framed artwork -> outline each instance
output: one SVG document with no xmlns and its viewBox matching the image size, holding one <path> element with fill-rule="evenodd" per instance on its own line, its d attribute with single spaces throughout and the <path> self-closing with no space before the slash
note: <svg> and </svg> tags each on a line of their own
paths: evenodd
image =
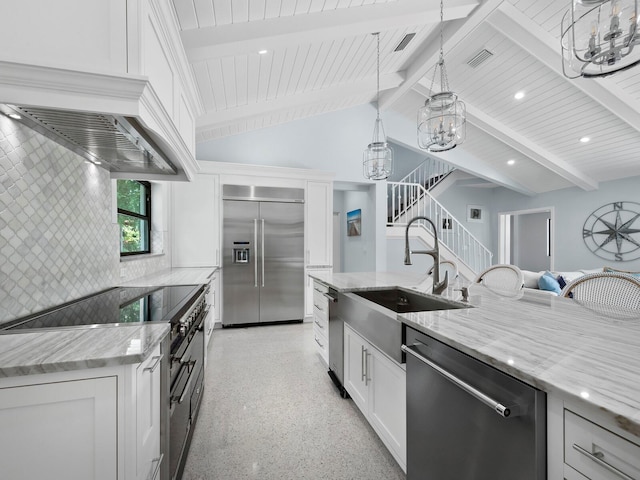
<svg viewBox="0 0 640 480">
<path fill-rule="evenodd" d="M 347 212 L 347 236 L 361 236 L 361 209 L 357 209 L 349 212 Z"/>
<path fill-rule="evenodd" d="M 477 205 L 467 205 L 467 222 L 484 222 L 484 207 Z"/>
</svg>

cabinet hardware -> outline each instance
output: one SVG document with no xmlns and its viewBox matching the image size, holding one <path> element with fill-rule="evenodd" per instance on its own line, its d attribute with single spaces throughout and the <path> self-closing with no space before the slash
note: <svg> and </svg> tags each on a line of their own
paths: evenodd
<svg viewBox="0 0 640 480">
<path fill-rule="evenodd" d="M 316 319 L 314 319 L 314 322 L 322 329 L 324 329 L 324 326 Z"/>
<path fill-rule="evenodd" d="M 164 356 L 164 354 L 161 354 L 160 356 L 154 357 L 155 361 L 153 365 L 148 367 L 146 367 L 142 370 L 144 371 L 148 371 L 152 374 L 160 363 L 161 360 Z"/>
<path fill-rule="evenodd" d="M 365 361 L 366 351 L 366 350 L 363 344 L 361 347 L 361 381 L 366 381 Z"/>
<path fill-rule="evenodd" d="M 324 345 L 319 341 L 317 337 L 314 337 L 314 338 L 316 342 L 320 347 L 324 349 Z"/>
<path fill-rule="evenodd" d="M 480 401 L 491 408 L 497 413 L 505 418 L 510 417 L 512 413 L 512 409 L 503 405 L 467 383 L 452 374 L 430 360 L 419 354 L 414 349 L 403 344 L 401 350 L 413 356 L 433 369 L 448 380 Z M 422 345 L 418 341 L 412 346 Z"/>
<path fill-rule="evenodd" d="M 625 480 L 635 480 L 631 477 L 603 460 L 604 454 L 601 452 L 596 452 L 592 453 L 584 449 L 578 445 L 574 443 L 572 446 L 574 450 L 580 453 L 604 468 Z"/>
<path fill-rule="evenodd" d="M 368 386 L 369 382 L 371 382 L 371 379 L 369 375 L 369 358 L 373 355 L 367 351 L 369 350 L 365 348 L 365 386 Z"/>
<path fill-rule="evenodd" d="M 322 308 L 318 305 L 314 303 L 315 308 L 316 308 L 321 311 L 324 312 L 324 309 Z"/>
</svg>

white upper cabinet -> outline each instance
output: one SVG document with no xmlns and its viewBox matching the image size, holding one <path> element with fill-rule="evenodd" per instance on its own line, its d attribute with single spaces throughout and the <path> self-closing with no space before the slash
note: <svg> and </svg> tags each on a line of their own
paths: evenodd
<svg viewBox="0 0 640 480">
<path fill-rule="evenodd" d="M 22 0 L 0 3 L 0 13 L 4 26 L 0 31 L 0 43 L 11 46 L 0 51 L 0 103 L 27 106 L 93 112 L 137 118 L 153 139 L 188 178 L 192 178 L 198 169 L 195 159 L 195 119 L 203 110 L 192 72 L 183 48 L 174 11 L 170 2 L 159 0 Z"/>
<path fill-rule="evenodd" d="M 332 250 L 333 194 L 332 182 L 320 181 L 308 181 L 307 184 L 305 207 L 306 205 L 305 228 L 306 250 L 305 264 L 308 266 L 331 266 L 333 258 Z"/>
<path fill-rule="evenodd" d="M 16 62 L 54 66 L 64 68 L 125 73 L 127 72 L 127 0 L 122 0 L 22 0 L 15 2 L 0 2 L 0 14 L 5 21 L 0 33 L 0 43 L 11 48 L 3 48 L 2 59 Z M 28 21 L 6 21 L 10 19 L 23 19 Z"/>
<path fill-rule="evenodd" d="M 173 189 L 172 210 L 172 267 L 203 267 L 220 266 L 220 188 L 218 175 L 200 174 L 191 182 L 176 182 L 172 184 Z"/>
</svg>

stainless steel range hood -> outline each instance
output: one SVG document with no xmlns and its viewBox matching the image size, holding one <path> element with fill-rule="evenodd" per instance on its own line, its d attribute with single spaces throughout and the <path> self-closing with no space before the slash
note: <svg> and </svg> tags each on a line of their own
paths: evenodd
<svg viewBox="0 0 640 480">
<path fill-rule="evenodd" d="M 167 157 L 135 118 L 97 113 L 45 108 L 10 105 L 4 104 L 0 106 L 0 111 L 80 155 L 89 161 L 112 172 L 144 174 L 178 175 L 178 169 Z"/>
</svg>

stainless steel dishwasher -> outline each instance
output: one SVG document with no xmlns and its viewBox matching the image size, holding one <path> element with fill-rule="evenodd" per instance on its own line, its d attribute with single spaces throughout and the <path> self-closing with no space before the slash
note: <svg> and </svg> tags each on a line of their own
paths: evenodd
<svg viewBox="0 0 640 480">
<path fill-rule="evenodd" d="M 542 480 L 546 478 L 546 394 L 506 374 L 412 328 L 406 327 L 405 342 L 401 348 L 406 354 L 407 392 L 407 480 Z"/>
</svg>

